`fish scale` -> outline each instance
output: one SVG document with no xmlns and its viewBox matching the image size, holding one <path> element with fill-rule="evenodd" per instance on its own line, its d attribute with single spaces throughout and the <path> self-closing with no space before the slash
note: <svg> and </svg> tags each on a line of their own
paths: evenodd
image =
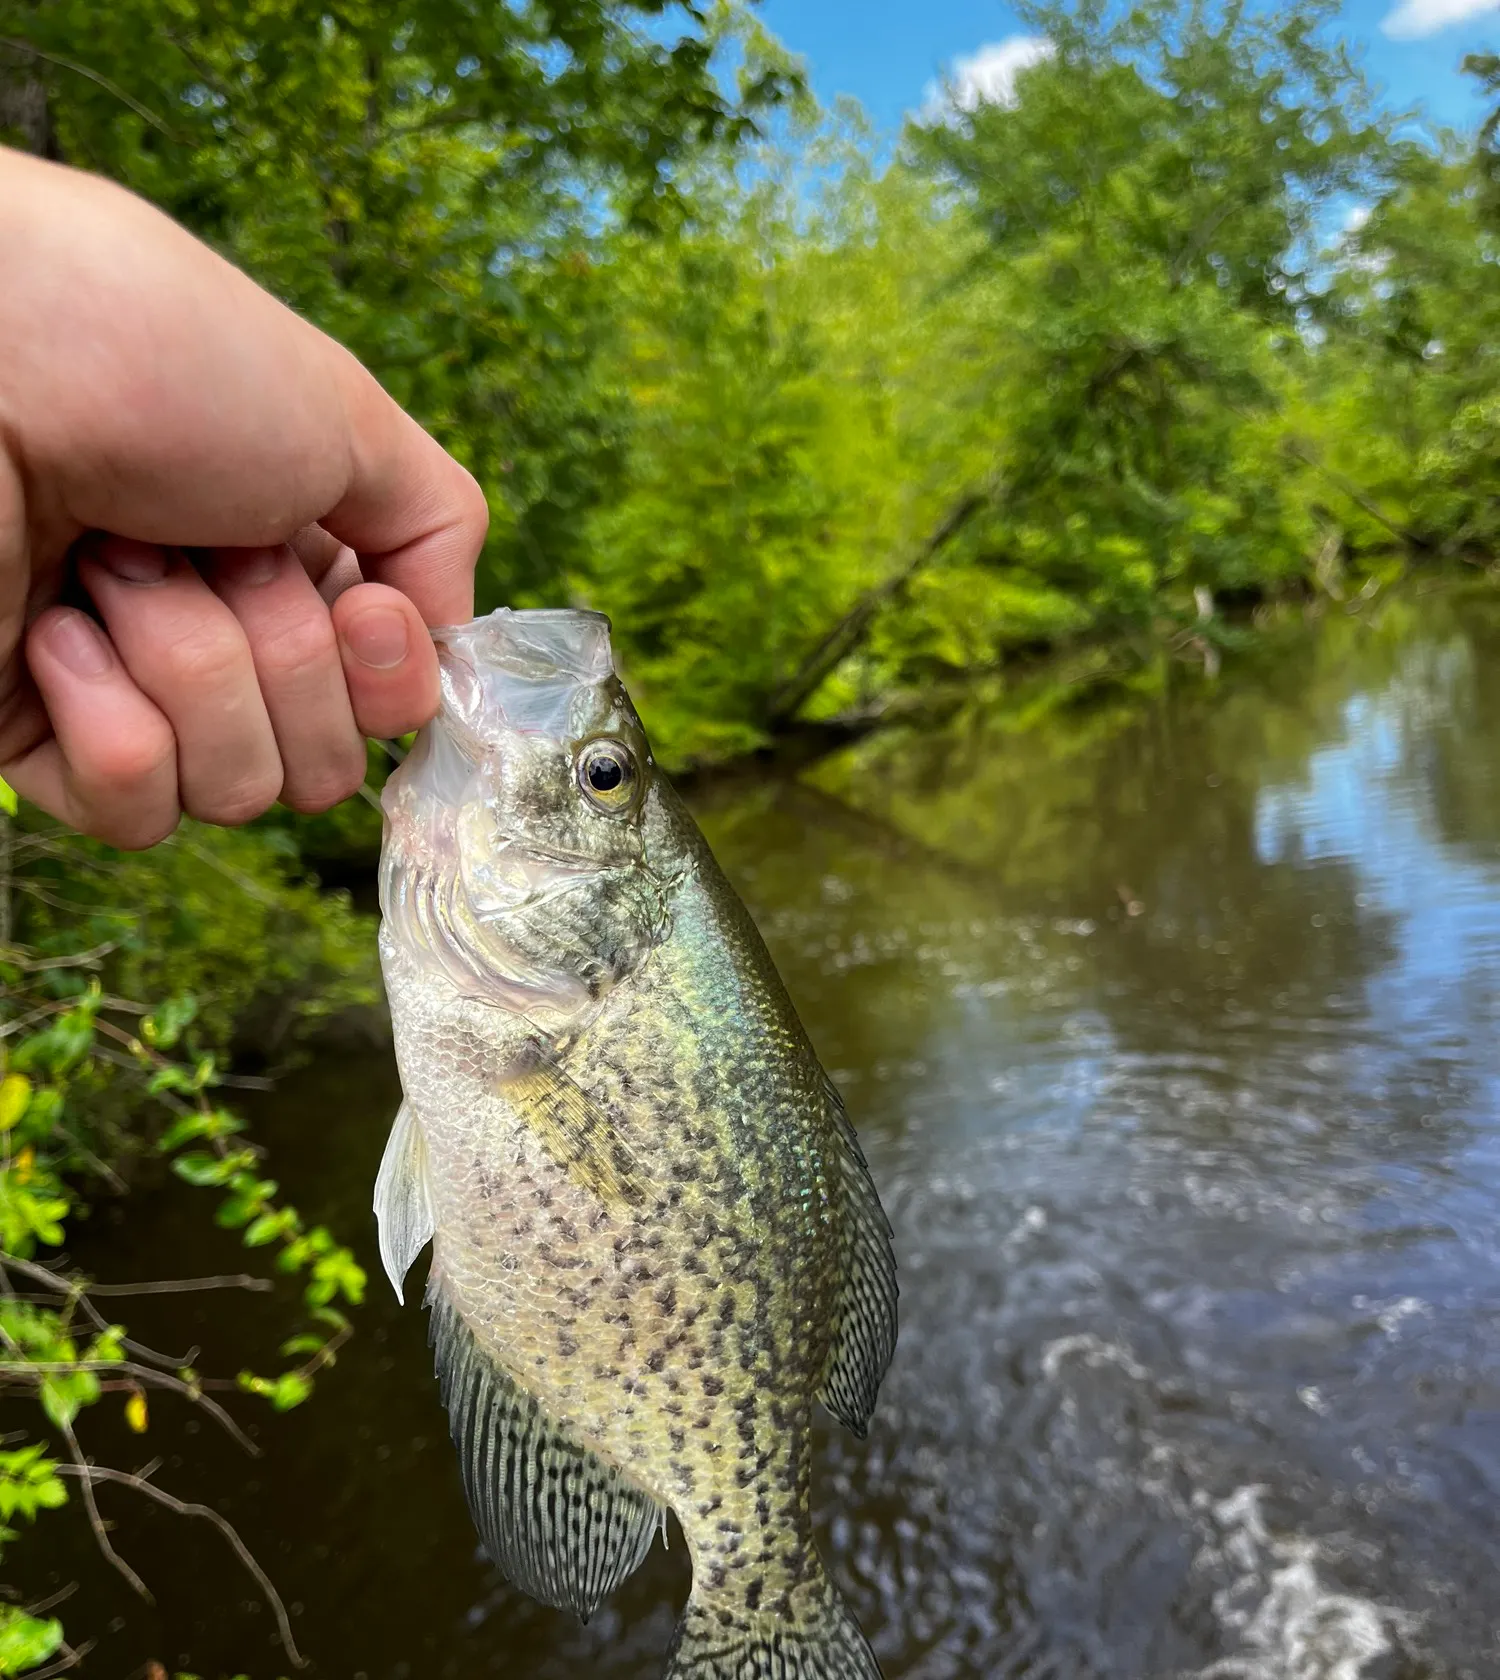
<svg viewBox="0 0 1500 1680">
<path fill-rule="evenodd" d="M 440 636 L 444 709 L 387 787 L 381 946 L 405 1101 L 377 1187 L 383 1253 L 396 1284 L 430 1235 L 433 1344 L 471 1508 L 490 1555 L 529 1592 L 587 1615 L 644 1557 L 662 1506 L 677 1514 L 693 1563 L 693 1586 L 667 1670 L 681 1680 L 873 1680 L 879 1668 L 815 1551 L 810 1506 L 814 1399 L 862 1433 L 895 1341 L 895 1283 L 888 1228 L 852 1130 L 755 929 L 682 804 L 654 767 L 641 726 L 609 665 L 606 623 L 586 613 L 502 613 Z"/>
</svg>

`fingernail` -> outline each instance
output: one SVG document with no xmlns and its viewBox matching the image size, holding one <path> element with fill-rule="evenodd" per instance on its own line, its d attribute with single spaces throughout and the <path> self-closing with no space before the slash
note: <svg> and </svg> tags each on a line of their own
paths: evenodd
<svg viewBox="0 0 1500 1680">
<path fill-rule="evenodd" d="M 74 610 L 64 610 L 55 615 L 45 629 L 45 645 L 59 662 L 76 675 L 88 678 L 97 678 L 109 672 L 113 665 L 113 655 L 103 634 L 87 616 Z"/>
<path fill-rule="evenodd" d="M 363 664 L 374 669 L 389 669 L 398 665 L 407 655 L 409 643 L 406 616 L 398 610 L 391 608 L 372 608 L 352 620 L 344 627 L 343 640 L 356 659 Z"/>
<path fill-rule="evenodd" d="M 158 583 L 165 578 L 167 571 L 166 558 L 158 546 L 110 535 L 99 542 L 95 551 L 97 560 L 115 576 L 124 581 L 140 584 Z"/>
<path fill-rule="evenodd" d="M 271 582 L 279 575 L 284 549 L 264 548 L 219 551 L 215 558 L 216 569 L 226 578 L 236 583 L 254 587 Z"/>
</svg>

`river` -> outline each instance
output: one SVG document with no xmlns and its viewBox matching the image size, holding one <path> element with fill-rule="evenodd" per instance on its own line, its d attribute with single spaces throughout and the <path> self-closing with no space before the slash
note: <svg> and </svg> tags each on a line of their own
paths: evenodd
<svg viewBox="0 0 1500 1680">
<path fill-rule="evenodd" d="M 857 1123 L 897 1233 L 903 1339 L 868 1443 L 823 1430 L 817 1488 L 821 1541 L 892 1680 L 1404 1680 L 1500 1676 L 1500 617 L 1479 595 L 1432 594 L 1282 632 L 1233 659 L 1214 685 L 1191 673 L 1079 705 L 1039 688 L 1030 705 L 967 713 L 933 734 L 880 736 L 802 776 L 705 793 L 701 821 L 754 912 Z M 161 1484 L 223 1508 L 280 1585 L 315 1675 L 340 1680 L 642 1680 L 657 1675 L 687 1576 L 682 1545 L 661 1551 L 586 1629 L 513 1593 L 475 1551 L 417 1308 L 397 1308 L 375 1260 L 368 1192 L 398 1090 L 387 1052 L 324 1055 L 256 1108 L 284 1192 L 358 1244 L 373 1281 L 356 1336 L 308 1406 L 255 1425 L 266 1456 L 249 1463 L 207 1426 L 185 1434 L 166 1400 L 147 1439 L 93 1432 L 101 1460 L 140 1463 L 161 1433 Z M 158 1589 L 147 1610 L 93 1559 L 84 1527 L 51 1517 L 26 1544 L 27 1568 L 83 1585 L 66 1612 L 71 1634 L 101 1637 L 85 1673 L 123 1677 L 150 1658 L 205 1675 L 283 1673 L 257 1593 L 212 1532 L 105 1491 L 116 1542 Z M 240 1268 L 235 1239 L 210 1227 L 201 1195 L 173 1185 L 101 1214 L 77 1258 L 113 1278 Z M 233 1369 L 256 1338 L 271 1368 L 288 1303 L 215 1296 L 161 1320 L 161 1336 L 201 1341 L 203 1368 Z"/>
</svg>

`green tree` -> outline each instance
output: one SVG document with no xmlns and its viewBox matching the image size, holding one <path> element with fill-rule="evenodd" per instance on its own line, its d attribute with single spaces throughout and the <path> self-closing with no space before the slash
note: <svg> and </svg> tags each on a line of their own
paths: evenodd
<svg viewBox="0 0 1500 1680">
<path fill-rule="evenodd" d="M 702 9 L 684 0 L 553 0 L 475 7 L 458 0 L 410 0 L 401 6 L 274 0 L 248 7 L 216 0 L 0 0 L 0 57 L 9 65 L 0 123 L 14 139 L 114 177 L 155 201 L 356 352 L 398 398 L 466 462 L 492 493 L 491 592 L 556 581 L 577 538 L 577 516 L 609 469 L 612 429 L 587 388 L 591 314 L 578 284 L 601 204 L 644 226 L 668 222 L 680 210 L 673 173 L 693 149 L 747 134 L 753 111 L 779 100 L 787 84 L 772 70 L 728 100 L 710 66 L 713 44 Z"/>
<path fill-rule="evenodd" d="M 1316 538 L 1304 477 L 1279 447 L 1279 417 L 1307 362 L 1305 335 L 1322 310 L 1313 282 L 1320 220 L 1340 196 L 1374 189 L 1389 166 L 1391 144 L 1345 51 L 1324 40 L 1332 6 L 1318 0 L 1270 13 L 1151 0 L 1116 19 L 1098 5 L 1023 7 L 1027 26 L 1051 42 L 1052 55 L 1020 73 L 1013 98 L 954 112 L 913 135 L 914 156 L 957 190 L 987 237 L 986 271 L 998 277 L 991 360 L 1004 369 L 1006 427 L 995 439 L 1004 503 L 983 534 L 982 564 L 1062 591 L 1097 625 L 1145 624 L 1163 605 L 1188 611 L 1193 588 L 1255 597 L 1303 574 Z"/>
<path fill-rule="evenodd" d="M 1322 432 L 1324 457 L 1371 490 L 1385 516 L 1411 535 L 1425 552 L 1492 561 L 1500 532 L 1500 295 L 1493 278 L 1500 255 L 1500 225 L 1488 217 L 1484 150 L 1448 137 L 1439 153 L 1411 150 L 1390 189 L 1345 240 L 1332 293 L 1331 338 L 1308 391 L 1312 423 Z"/>
</svg>

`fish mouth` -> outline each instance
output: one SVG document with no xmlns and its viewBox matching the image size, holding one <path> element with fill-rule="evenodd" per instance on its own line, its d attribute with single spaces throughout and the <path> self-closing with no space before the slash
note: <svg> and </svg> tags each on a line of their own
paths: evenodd
<svg viewBox="0 0 1500 1680">
<path fill-rule="evenodd" d="M 494 852 L 481 877 L 472 882 L 474 904 L 485 924 L 493 924 L 507 916 L 563 902 L 579 891 L 595 890 L 611 894 L 621 890 L 617 884 L 640 876 L 643 890 L 650 891 L 658 885 L 657 876 L 643 857 L 602 859 L 592 854 L 508 834 L 498 837 Z"/>
<path fill-rule="evenodd" d="M 467 624 L 434 629 L 431 633 L 439 655 L 443 718 L 461 733 L 478 738 L 483 719 L 499 717 L 509 728 L 525 733 L 555 734 L 564 728 L 578 690 L 594 688 L 614 676 L 608 617 L 588 609 L 501 609 Z"/>
<path fill-rule="evenodd" d="M 634 863 L 624 864 L 602 861 L 588 853 L 544 843 L 512 833 L 502 832 L 498 838 L 497 850 L 513 849 L 529 859 L 554 864 L 578 874 L 603 873 L 627 867 L 639 867 Z"/>
<path fill-rule="evenodd" d="M 609 642 L 611 622 L 605 614 L 582 608 L 499 609 L 465 624 L 433 628 L 430 633 L 440 649 L 462 654 L 470 649 L 519 676 L 535 681 L 567 676 L 585 680 L 601 680 L 613 673 Z"/>
</svg>

